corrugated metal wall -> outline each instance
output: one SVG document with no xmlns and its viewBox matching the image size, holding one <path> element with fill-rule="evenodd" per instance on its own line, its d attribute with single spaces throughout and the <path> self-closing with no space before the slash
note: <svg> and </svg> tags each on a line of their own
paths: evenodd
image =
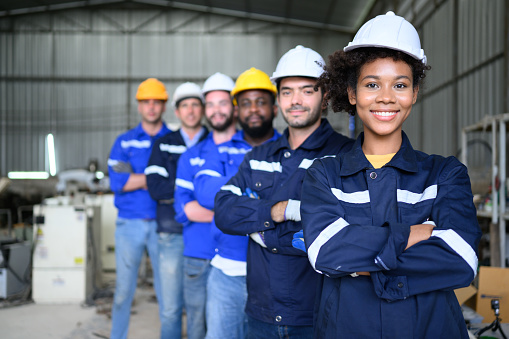
<svg viewBox="0 0 509 339">
<path fill-rule="evenodd" d="M 298 44 L 313 48 L 324 56 L 345 45 L 351 37 L 312 29 L 182 10 L 72 10 L 2 18 L 0 24 L 0 175 L 6 175 L 8 171 L 32 170 L 48 170 L 45 152 L 45 136 L 52 132 L 55 138 L 58 170 L 85 168 L 91 159 L 98 159 L 100 170 L 106 171 L 106 160 L 115 137 L 128 128 L 135 126 L 139 121 L 134 97 L 138 84 L 147 77 L 157 77 L 165 83 L 170 94 L 183 81 L 194 81 L 200 84 L 210 75 L 218 71 L 228 74 L 234 78 L 249 67 L 257 67 L 271 75 L 281 55 Z M 337 129 L 346 133 L 348 120 L 345 114 L 330 116 L 330 120 Z M 171 107 L 167 107 L 166 122 L 176 123 Z M 279 116 L 276 125 L 280 131 L 284 128 L 284 123 Z"/>
<path fill-rule="evenodd" d="M 501 0 L 478 1 L 474 0 L 422 1 L 409 1 L 402 1 L 399 13 L 416 24 L 420 33 L 424 50 L 432 67 L 426 79 L 426 85 L 418 102 L 404 129 L 408 132 L 415 147 L 429 153 L 436 153 L 444 155 L 456 155 L 460 150 L 460 140 L 462 127 L 476 123 L 484 117 L 504 113 L 504 98 L 507 88 L 504 64 L 508 62 L 504 57 L 504 32 L 506 28 L 505 16 L 507 1 Z M 482 162 L 486 148 L 482 146 L 477 153 L 471 154 Z M 473 137 L 485 139 L 486 135 L 479 135 Z"/>
</svg>

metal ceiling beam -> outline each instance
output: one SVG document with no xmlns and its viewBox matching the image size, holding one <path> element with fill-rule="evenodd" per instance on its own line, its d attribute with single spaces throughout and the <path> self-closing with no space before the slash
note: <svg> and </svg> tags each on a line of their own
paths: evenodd
<svg viewBox="0 0 509 339">
<path fill-rule="evenodd" d="M 124 0 L 86 0 L 84 1 L 79 1 L 56 4 L 47 5 L 9 10 L 0 11 L 0 17 L 3 17 L 17 15 L 21 15 L 52 11 L 80 8 L 84 7 L 102 5 L 118 3 L 127 2 Z"/>
<path fill-rule="evenodd" d="M 140 2 L 154 4 L 159 4 L 170 7 L 210 13 L 221 15 L 232 16 L 246 19 L 250 19 L 289 25 L 326 30 L 341 33 L 350 34 L 354 33 L 354 28 L 343 26 L 311 21 L 280 17 L 276 16 L 256 13 L 248 13 L 234 10 L 196 5 L 189 4 L 177 1 L 153 0 L 134 0 L 134 2 Z"/>
</svg>

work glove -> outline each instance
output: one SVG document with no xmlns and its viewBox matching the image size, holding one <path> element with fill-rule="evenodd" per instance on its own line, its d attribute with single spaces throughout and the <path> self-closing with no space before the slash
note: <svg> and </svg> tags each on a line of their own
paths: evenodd
<svg viewBox="0 0 509 339">
<path fill-rule="evenodd" d="M 133 173 L 133 171 L 130 163 L 121 161 L 116 161 L 118 162 L 114 165 L 112 167 L 113 170 L 118 173 Z"/>
<path fill-rule="evenodd" d="M 303 251 L 303 252 L 307 252 L 304 240 L 303 230 L 298 231 L 300 232 L 295 233 L 293 237 L 292 244 L 293 247 Z"/>
</svg>

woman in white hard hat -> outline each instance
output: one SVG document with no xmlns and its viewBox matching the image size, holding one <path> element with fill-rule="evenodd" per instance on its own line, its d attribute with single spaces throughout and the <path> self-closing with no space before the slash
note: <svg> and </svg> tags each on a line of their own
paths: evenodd
<svg viewBox="0 0 509 339">
<path fill-rule="evenodd" d="M 358 114 L 364 125 L 364 131 L 358 138 L 351 151 L 336 158 L 318 159 L 308 170 L 303 186 L 301 213 L 306 250 L 311 264 L 316 271 L 323 273 L 315 324 L 315 338 L 469 338 L 459 304 L 452 290 L 470 285 L 477 272 L 477 249 L 481 233 L 477 222 L 467 170 L 456 158 L 429 155 L 413 149 L 402 127 L 416 101 L 422 80 L 429 69 L 416 29 L 403 18 L 390 12 L 368 21 L 345 49 L 330 56 L 330 62 L 318 84 L 327 87 L 329 102 L 335 110 Z M 296 248 L 303 245 L 298 234 L 294 242 Z"/>
</svg>

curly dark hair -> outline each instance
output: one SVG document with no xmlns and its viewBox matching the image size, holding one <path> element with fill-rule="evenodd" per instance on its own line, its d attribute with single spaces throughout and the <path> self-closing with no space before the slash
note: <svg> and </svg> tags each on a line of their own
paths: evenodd
<svg viewBox="0 0 509 339">
<path fill-rule="evenodd" d="M 413 78 L 413 88 L 421 86 L 426 75 L 425 72 L 432 68 L 424 64 L 420 61 L 405 53 L 393 49 L 372 47 L 365 47 L 346 52 L 339 50 L 329 56 L 329 65 L 324 67 L 325 71 L 318 80 L 315 88 L 322 87 L 326 90 L 326 99 L 332 106 L 333 112 L 339 112 L 344 111 L 353 116 L 356 112 L 356 106 L 349 103 L 347 88 L 356 89 L 357 83 L 361 68 L 364 64 L 372 62 L 378 59 L 387 58 L 391 58 L 395 61 L 403 61 L 407 63 L 412 70 Z"/>
</svg>

